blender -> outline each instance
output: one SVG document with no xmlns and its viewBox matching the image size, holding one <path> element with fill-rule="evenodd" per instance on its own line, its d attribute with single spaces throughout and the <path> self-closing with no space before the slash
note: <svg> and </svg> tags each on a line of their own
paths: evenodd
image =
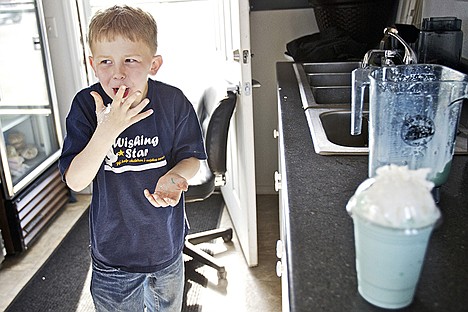
<svg viewBox="0 0 468 312">
<path fill-rule="evenodd" d="M 369 86 L 369 177 L 375 176 L 376 169 L 384 165 L 392 164 L 406 166 L 410 169 L 431 168 L 427 178 L 435 184 L 434 196 L 438 202 L 438 188 L 447 181 L 455 148 L 456 137 L 463 99 L 468 98 L 468 76 L 453 69 L 442 65 L 430 64 L 410 64 L 414 61 L 411 55 L 402 65 L 376 67 L 372 66 L 365 66 L 352 71 L 352 125 L 351 134 L 356 135 L 360 134 L 361 130 L 364 96 L 364 89 Z"/>
</svg>

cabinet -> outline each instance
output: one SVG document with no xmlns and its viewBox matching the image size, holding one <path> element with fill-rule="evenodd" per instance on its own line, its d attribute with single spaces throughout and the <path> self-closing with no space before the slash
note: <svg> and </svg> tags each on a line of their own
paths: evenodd
<svg viewBox="0 0 468 312">
<path fill-rule="evenodd" d="M 275 173 L 274 181 L 275 189 L 279 194 L 279 212 L 280 234 L 280 238 L 277 242 L 276 249 L 276 254 L 278 259 L 276 269 L 277 275 L 281 278 L 282 300 L 282 311 L 289 311 L 289 294 L 288 271 L 288 262 L 286 248 L 288 243 L 287 230 L 288 214 L 287 216 L 288 206 L 288 196 L 286 176 L 285 158 L 283 140 L 282 129 L 281 110 L 280 103 L 278 103 L 278 130 L 274 130 L 274 136 L 278 141 L 278 169 Z"/>
<path fill-rule="evenodd" d="M 281 104 L 279 137 L 281 184 L 281 207 L 283 253 L 282 257 L 283 277 L 289 287 L 283 288 L 283 298 L 288 301 L 283 307 L 284 311 L 302 312 L 309 311 L 376 311 L 376 308 L 363 299 L 358 293 L 355 263 L 355 251 L 353 223 L 345 208 L 347 203 L 357 188 L 367 177 L 368 157 L 349 155 L 332 155 L 326 156 L 315 153 L 308 126 L 301 103 L 300 92 L 296 82 L 292 63 L 277 63 L 277 77 L 280 90 L 278 100 Z M 468 272 L 466 264 L 468 257 L 467 239 L 468 209 L 459 209 L 468 207 L 468 157 L 464 155 L 456 155 L 453 159 L 449 180 L 441 188 L 441 196 L 440 207 L 443 214 L 442 224 L 433 232 L 425 259 L 424 268 L 418 284 L 415 300 L 405 311 L 465 311 L 468 304 Z"/>
<path fill-rule="evenodd" d="M 61 180 L 56 163 L 61 152 L 62 138 L 56 96 L 45 27 L 45 22 L 41 0 L 19 1 L 0 1 L 0 69 L 0 142 L 0 198 L 2 199 L 0 207 L 0 225 L 8 254 L 25 250 L 58 209 L 62 207 L 66 201 L 67 188 Z"/>
</svg>

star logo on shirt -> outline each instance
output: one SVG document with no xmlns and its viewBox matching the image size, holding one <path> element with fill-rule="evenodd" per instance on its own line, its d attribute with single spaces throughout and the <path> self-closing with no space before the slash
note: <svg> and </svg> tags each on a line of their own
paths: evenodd
<svg viewBox="0 0 468 312">
<path fill-rule="evenodd" d="M 123 156 L 124 154 L 123 150 L 119 150 L 117 153 L 117 156 Z"/>
</svg>

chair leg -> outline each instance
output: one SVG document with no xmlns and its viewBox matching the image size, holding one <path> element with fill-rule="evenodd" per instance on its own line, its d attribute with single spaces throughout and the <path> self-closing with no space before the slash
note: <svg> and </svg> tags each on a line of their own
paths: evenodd
<svg viewBox="0 0 468 312">
<path fill-rule="evenodd" d="M 187 235 L 186 240 L 193 244 L 198 244 L 203 242 L 207 242 L 214 239 L 221 237 L 223 238 L 224 242 L 228 242 L 232 240 L 233 232 L 234 231 L 230 228 L 225 229 L 219 228 L 221 229 L 215 229 L 197 233 Z"/>
<path fill-rule="evenodd" d="M 211 267 L 215 268 L 218 272 L 218 278 L 225 279 L 227 274 L 224 265 L 221 264 L 221 262 L 202 250 L 200 249 L 189 241 L 185 242 L 183 253 L 187 255 L 200 262 Z"/>
</svg>

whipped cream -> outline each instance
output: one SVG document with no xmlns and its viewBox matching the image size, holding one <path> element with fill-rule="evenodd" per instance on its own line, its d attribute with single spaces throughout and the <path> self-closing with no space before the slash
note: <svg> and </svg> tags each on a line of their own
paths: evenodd
<svg viewBox="0 0 468 312">
<path fill-rule="evenodd" d="M 365 180 L 358 188 L 347 204 L 346 209 L 351 216 L 358 216 L 373 223 L 392 228 L 409 230 L 421 228 L 434 224 L 440 216 L 440 211 L 436 205 L 431 192 L 435 184 L 425 178 L 431 170 L 426 168 L 411 170 L 405 166 L 389 165 L 377 168 L 375 177 Z"/>
</svg>

